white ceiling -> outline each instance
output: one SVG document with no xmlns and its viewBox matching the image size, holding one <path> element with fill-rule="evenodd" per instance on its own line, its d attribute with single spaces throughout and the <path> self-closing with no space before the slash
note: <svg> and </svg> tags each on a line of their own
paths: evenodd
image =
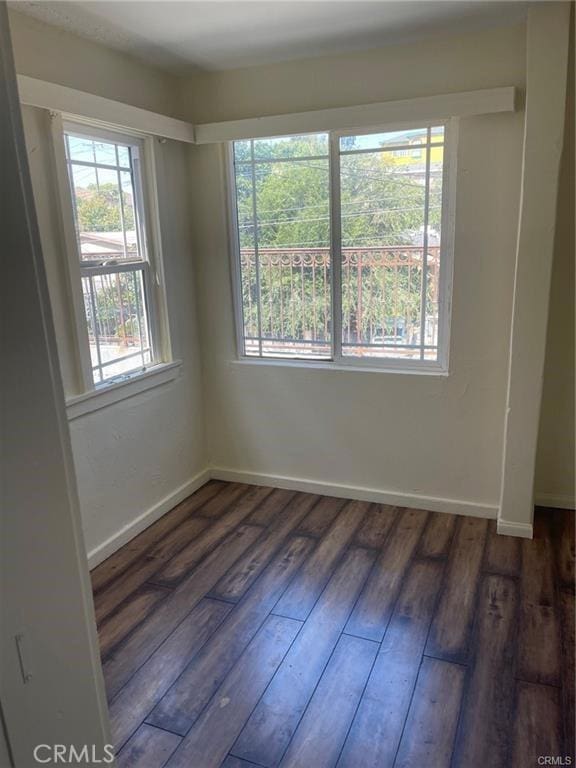
<svg viewBox="0 0 576 768">
<path fill-rule="evenodd" d="M 444 2 L 407 0 L 390 2 L 383 0 L 237 0 L 215 0 L 199 2 L 195 0 L 38 0 L 16 0 L 10 4 L 13 9 L 108 46 L 130 53 L 154 65 L 180 73 L 193 69 L 220 70 L 372 48 L 417 38 L 442 31 L 450 32 L 517 22 L 525 17 L 527 2 L 514 2 L 449 0 Z"/>
</svg>

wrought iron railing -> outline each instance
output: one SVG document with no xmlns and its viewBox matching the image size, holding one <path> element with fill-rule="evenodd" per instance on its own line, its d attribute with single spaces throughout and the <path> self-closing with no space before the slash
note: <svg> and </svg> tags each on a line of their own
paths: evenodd
<svg viewBox="0 0 576 768">
<path fill-rule="evenodd" d="M 436 345 L 440 251 L 439 246 L 428 246 L 424 271 L 423 247 L 411 246 L 369 247 L 342 248 L 342 339 L 345 346 L 380 347 L 387 344 L 406 348 Z M 326 248 L 258 248 L 258 261 L 253 249 L 241 249 L 242 286 L 245 335 L 249 347 L 260 339 L 310 346 L 329 347 L 331 331 L 331 273 L 330 250 Z M 423 290 L 423 272 L 426 276 Z"/>
</svg>

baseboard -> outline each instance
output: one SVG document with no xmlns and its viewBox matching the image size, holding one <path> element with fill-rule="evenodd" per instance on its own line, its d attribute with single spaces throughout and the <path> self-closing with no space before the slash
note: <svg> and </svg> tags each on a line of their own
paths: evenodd
<svg viewBox="0 0 576 768">
<path fill-rule="evenodd" d="M 498 512 L 498 507 L 494 505 L 453 499 L 405 493 L 380 489 L 334 484 L 305 479 L 241 471 L 218 467 L 213 467 L 210 472 L 211 478 L 226 481 L 268 486 L 351 499 L 376 502 L 390 505 L 485 518 L 496 519 Z"/>
<path fill-rule="evenodd" d="M 535 504 L 538 506 L 574 510 L 576 507 L 574 497 L 569 495 L 561 495 L 542 493 L 537 493 L 535 497 Z"/>
<path fill-rule="evenodd" d="M 497 505 L 380 489 L 328 483 L 307 479 L 251 472 L 214 466 L 199 473 L 120 530 L 88 554 L 88 566 L 92 569 L 148 527 L 212 478 L 225 481 L 268 486 L 324 495 L 375 502 L 398 506 L 492 519 L 497 519 L 499 509 Z M 527 538 L 533 538 L 533 524 L 514 522 L 500 519 L 497 523 L 498 534 Z M 535 503 L 540 506 L 574 509 L 574 501 L 571 497 L 548 494 L 537 494 Z"/>
<path fill-rule="evenodd" d="M 207 482 L 211 476 L 210 470 L 206 469 L 193 477 L 129 523 L 108 539 L 88 553 L 88 563 L 91 570 L 121 547 L 140 533 Z"/>
<path fill-rule="evenodd" d="M 498 534 L 524 538 L 531 539 L 533 538 L 533 527 L 532 523 L 520 523 L 499 519 L 497 522 L 497 532 Z"/>
</svg>

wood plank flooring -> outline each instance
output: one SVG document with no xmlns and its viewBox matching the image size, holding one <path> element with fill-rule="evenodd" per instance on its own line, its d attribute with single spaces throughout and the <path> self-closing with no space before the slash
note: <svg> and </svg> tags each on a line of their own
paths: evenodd
<svg viewBox="0 0 576 768">
<path fill-rule="evenodd" d="M 112 729 L 120 768 L 496 768 L 527 768 L 574 760 L 574 512 L 537 509 L 534 541 L 497 536 L 495 522 L 212 480 L 91 572 Z M 545 756 L 565 760 L 561 762 L 538 763 Z"/>
</svg>

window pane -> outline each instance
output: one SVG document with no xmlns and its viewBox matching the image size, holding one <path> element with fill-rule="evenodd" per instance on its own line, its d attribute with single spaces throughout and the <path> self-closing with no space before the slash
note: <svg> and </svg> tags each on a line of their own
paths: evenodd
<svg viewBox="0 0 576 768">
<path fill-rule="evenodd" d="M 67 139 L 70 174 L 77 234 L 81 260 L 98 262 L 122 259 L 144 259 L 143 244 L 138 242 L 137 229 L 137 216 L 134 195 L 134 173 L 131 164 L 131 154 L 129 146 L 94 140 L 68 134 Z"/>
<path fill-rule="evenodd" d="M 274 140 L 256 140 L 249 148 L 249 155 L 283 158 L 283 162 L 236 163 L 236 187 L 240 249 L 245 353 L 249 355 L 325 358 L 331 354 L 331 284 L 330 251 L 329 174 L 328 158 L 296 159 L 327 150 L 327 134 Z M 235 146 L 235 158 L 246 154 L 246 142 L 238 142 L 241 146 Z"/>
<path fill-rule="evenodd" d="M 117 166 L 117 162 L 115 145 L 107 142 L 96 141 L 94 142 L 95 154 L 95 161 L 100 164 Z"/>
<path fill-rule="evenodd" d="M 321 155 L 328 156 L 328 134 L 307 134 L 294 136 L 254 140 L 254 155 L 256 160 L 265 160 L 304 157 Z"/>
<path fill-rule="evenodd" d="M 94 142 L 86 137 L 69 135 L 68 138 L 69 158 L 74 161 L 89 162 L 95 162 L 94 151 Z"/>
<path fill-rule="evenodd" d="M 342 309 L 342 353 L 347 356 L 368 357 L 392 357 L 406 359 L 436 359 L 438 307 L 442 165 L 442 146 L 427 145 L 428 128 L 413 131 L 380 133 L 369 136 L 351 137 L 341 157 Z M 425 323 L 421 312 L 425 302 Z M 402 149 L 391 148 L 402 145 Z"/>
<path fill-rule="evenodd" d="M 126 253 L 126 258 L 135 259 L 141 255 L 141 250 L 138 243 L 137 234 L 136 218 L 137 216 L 134 201 L 133 181 L 131 172 L 121 171 L 119 173 L 121 188 L 121 203 L 122 207 L 121 211 L 121 215 L 123 222 Z"/>
<path fill-rule="evenodd" d="M 143 275 L 141 270 L 83 277 L 83 291 L 89 334 L 90 350 L 95 384 L 118 376 L 124 373 L 141 369 L 152 362 L 151 348 L 147 320 Z"/>
<path fill-rule="evenodd" d="M 329 146 L 328 134 L 305 134 L 294 136 L 258 139 L 234 142 L 234 155 L 236 163 L 245 162 L 250 162 L 252 157 L 252 144 L 254 153 L 254 159 L 258 161 L 291 159 L 292 158 L 302 158 L 312 156 L 328 156 Z"/>
<path fill-rule="evenodd" d="M 249 139 L 244 141 L 236 141 L 233 146 L 234 152 L 234 158 L 236 163 L 250 161 L 251 159 L 251 145 L 252 143 Z"/>
<path fill-rule="evenodd" d="M 126 168 L 130 168 L 131 164 L 130 155 L 130 150 L 128 147 L 120 145 L 116 145 L 118 153 L 118 162 L 120 166 Z"/>
<path fill-rule="evenodd" d="M 344 152 L 363 150 L 376 150 L 385 148 L 413 146 L 417 149 L 428 142 L 428 127 L 423 127 L 415 129 L 392 131 L 378 133 L 344 136 L 340 138 L 340 150 Z M 431 143 L 443 142 L 444 126 L 436 126 L 431 128 Z"/>
</svg>

